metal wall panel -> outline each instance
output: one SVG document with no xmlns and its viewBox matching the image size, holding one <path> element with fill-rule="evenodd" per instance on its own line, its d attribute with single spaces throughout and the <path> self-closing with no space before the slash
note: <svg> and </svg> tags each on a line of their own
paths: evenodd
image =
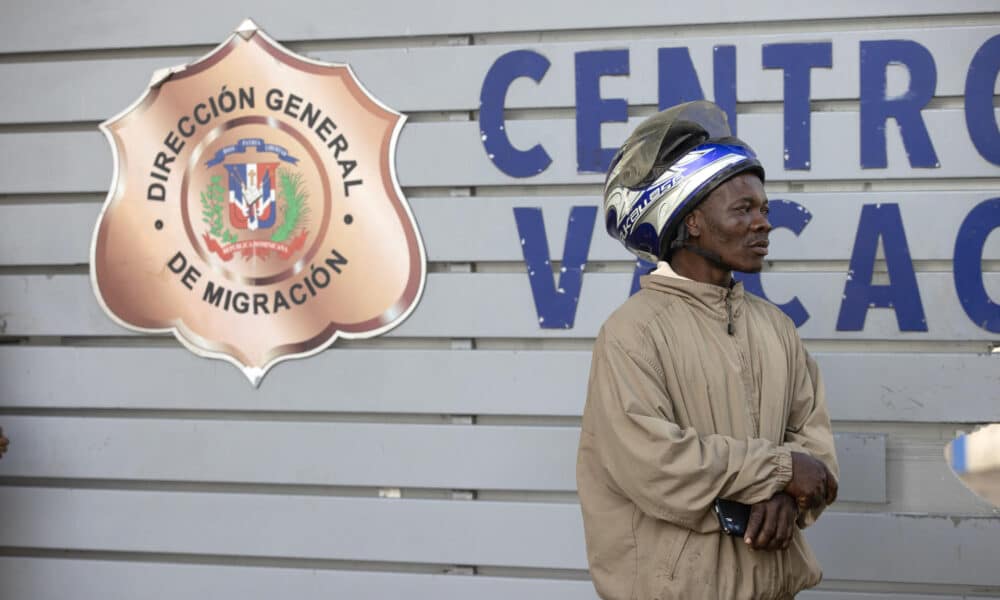
<svg viewBox="0 0 1000 600">
<path fill-rule="evenodd" d="M 929 179 L 996 176 L 996 167 L 980 156 L 966 133 L 964 112 L 954 109 L 929 109 L 922 112 L 941 168 L 911 168 L 898 136 L 891 126 L 887 128 L 887 169 L 861 169 L 858 112 L 825 112 L 812 115 L 812 140 L 826 140 L 812 148 L 812 169 L 805 171 L 783 169 L 783 116 L 775 113 L 750 113 L 741 118 L 740 136 L 753 146 L 763 164 L 767 166 L 769 181 L 900 179 Z M 525 180 L 506 175 L 492 163 L 482 145 L 478 122 L 466 121 L 421 122 L 407 125 L 400 136 L 397 166 L 402 186 L 481 186 L 541 184 L 603 183 L 603 174 L 577 172 L 574 120 L 568 119 L 534 120 L 508 120 L 506 127 L 513 145 L 529 147 L 539 142 L 553 158 L 552 164 L 536 176 Z M 0 152 L 9 158 L 0 165 L 0 193 L 11 194 L 106 191 L 110 184 L 112 167 L 110 148 L 99 132 L 71 132 L 0 133 Z M 605 135 L 602 143 L 608 147 L 617 146 L 642 119 L 633 119 L 626 125 L 604 128 L 615 132 Z M 62 166 L 53 172 L 53 162 Z"/>
<path fill-rule="evenodd" d="M 357 572 L 323 569 L 300 569 L 219 565 L 200 565 L 2 557 L 0 561 L 0 577 L 8 584 L 11 597 L 39 600 L 58 600 L 79 594 L 81 586 L 103 600 L 133 600 L 138 593 L 147 600 L 172 600 L 179 596 L 200 596 L 218 598 L 239 597 L 249 599 L 281 597 L 292 597 L 298 600 L 328 600 L 333 589 L 354 600 L 381 600 L 388 597 L 404 596 L 442 600 L 465 600 L 471 597 L 482 600 L 597 600 L 596 592 L 588 581 L 479 576 Z M 961 595 L 944 595 L 807 591 L 798 596 L 804 600 L 963 600 Z"/>
<path fill-rule="evenodd" d="M 172 600 L 178 597 L 266 599 L 271 598 L 293 598 L 297 600 L 329 600 L 332 596 L 361 600 L 381 600 L 398 597 L 450 600 L 597 600 L 596 593 L 590 581 L 434 574 L 387 573 L 318 568 L 301 569 L 255 566 L 168 564 L 0 557 L 0 577 L 8 586 L 6 592 L 13 598 L 30 598 L 34 600 L 59 600 L 70 597 L 79 597 L 82 587 L 95 598 L 106 600 L 134 600 L 138 595 L 147 600 Z M 920 600 L 954 600 L 942 597 L 927 597 Z M 880 598 L 877 600 L 912 600 L 907 598 Z"/>
<path fill-rule="evenodd" d="M 940 162 L 940 168 L 911 168 L 895 127 L 887 126 L 887 169 L 861 169 L 859 113 L 851 111 L 816 113 L 812 115 L 811 134 L 812 140 L 811 169 L 807 171 L 784 170 L 783 115 L 775 113 L 748 113 L 739 117 L 739 136 L 752 145 L 767 170 L 769 181 L 904 179 L 913 180 L 959 177 L 994 177 L 998 169 L 979 155 L 968 138 L 963 111 L 954 109 L 928 109 L 923 111 L 924 120 Z M 554 160 L 547 169 L 531 179 L 518 179 L 505 175 L 490 162 L 482 148 L 478 122 L 416 123 L 400 137 L 398 165 L 401 183 L 406 186 L 603 183 L 605 174 L 577 173 L 575 121 L 568 119 L 536 120 L 507 120 L 506 129 L 515 147 L 529 148 L 539 142 Z M 625 123 L 605 125 L 602 145 L 616 148 L 643 119 L 635 118 Z M 0 149 L 6 142 L 0 138 Z"/>
<path fill-rule="evenodd" d="M 577 504 L 510 502 L 365 499 L 329 497 L 169 492 L 82 490 L 7 487 L 0 489 L 0 500 L 8 517 L 0 527 L 0 545 L 42 549 L 86 549 L 168 553 L 180 552 L 247 557 L 286 557 L 461 564 L 586 570 L 582 525 Z M 1000 586 L 1000 576 L 994 567 L 1000 541 L 1000 521 L 988 518 L 958 518 L 828 512 L 806 534 L 829 579 Z"/>
<path fill-rule="evenodd" d="M 316 485 L 575 492 L 575 468 L 579 429 L 574 427 L 533 427 L 294 422 L 172 419 L 122 419 L 5 416 L 4 426 L 23 440 L 17 454 L 0 464 L 0 477 L 40 477 L 58 479 L 92 479 L 253 483 L 275 485 Z M 841 468 L 839 499 L 850 502 L 886 503 L 885 435 L 841 433 L 835 437 Z M 170 440 L 171 452 L 163 452 L 164 439 Z M 280 440 L 275 446 L 262 440 Z M 301 457 L 316 457 L 305 463 Z"/>
<path fill-rule="evenodd" d="M 421 303 L 405 323 L 388 333 L 386 337 L 525 338 L 595 338 L 603 321 L 628 298 L 632 273 L 586 273 L 572 329 L 540 329 L 528 278 L 522 273 L 431 273 Z M 863 331 L 836 331 L 837 320 L 847 273 L 775 272 L 762 276 L 764 290 L 775 302 L 786 302 L 797 296 L 812 316 L 798 331 L 802 339 L 849 339 L 868 340 L 892 338 L 915 340 L 995 340 L 997 335 L 972 323 L 957 298 L 951 273 L 925 272 L 915 274 L 927 319 L 928 332 L 900 332 L 894 311 L 883 309 L 870 310 Z M 93 295 L 89 278 L 84 275 L 0 275 L 0 304 L 6 309 L 1 318 L 8 336 L 112 336 L 135 335 L 107 319 Z M 997 297 L 1000 289 L 1000 273 L 983 274 L 987 291 Z"/>
<path fill-rule="evenodd" d="M 710 23 L 736 23 L 878 17 L 897 17 L 905 15 L 945 15 L 993 12 L 997 6 L 988 0 L 955 0 L 946 7 L 929 0 L 894 0 L 873 5 L 862 0 L 846 0 L 835 5 L 789 5 L 777 0 L 759 2 L 752 6 L 711 2 L 688 6 L 683 12 L 654 0 L 637 0 L 628 11 L 608 11 L 604 5 L 576 3 L 564 0 L 542 4 L 528 0 L 511 0 L 500 6 L 481 1 L 471 4 L 457 0 L 437 0 L 430 8 L 401 0 L 383 0 L 333 7 L 320 0 L 299 1 L 294 10 L 275 10 L 273 4 L 260 0 L 242 2 L 238 13 L 223 4 L 213 5 L 190 0 L 172 2 L 169 10 L 154 10 L 108 0 L 81 5 L 60 0 L 43 0 L 29 5 L 11 5 L 0 29 L 0 52 L 17 52 L 203 44 L 215 44 L 237 25 L 242 15 L 257 15 L 261 25 L 278 39 L 343 39 L 496 32 L 635 27 L 663 24 L 675 26 Z M 47 35 L 34 34 L 46 30 Z"/>
<path fill-rule="evenodd" d="M 332 349 L 306 361 L 291 361 L 278 366 L 256 390 L 245 385 L 242 374 L 226 363 L 201 359 L 180 348 L 0 347 L 0 393 L 4 407 L 25 411 L 130 409 L 136 411 L 246 411 L 258 414 L 327 413 L 560 416 L 579 417 L 583 410 L 590 359 L 589 351 L 393 350 Z M 832 418 L 836 421 L 966 423 L 1000 421 L 1000 370 L 997 356 L 973 354 L 814 352 L 823 374 Z M 433 393 L 414 395 L 414 390 L 433 389 Z"/>
<path fill-rule="evenodd" d="M 586 569 L 586 562 L 579 508 L 574 504 L 509 502 L 409 500 L 265 494 L 198 493 L 154 491 L 73 490 L 3 486 L 0 490 L 0 505 L 5 506 L 5 518 L 0 527 L 0 546 L 78 549 L 341 560 L 515 566 L 560 569 Z"/>
<path fill-rule="evenodd" d="M 855 234 L 864 205 L 898 204 L 913 260 L 951 260 L 959 228 L 970 210 L 1000 193 L 988 191 L 934 191 L 926 192 L 803 193 L 771 192 L 770 199 L 797 203 L 811 214 L 812 220 L 798 237 L 786 229 L 777 229 L 772 235 L 772 248 L 768 261 L 847 260 L 852 256 Z M 522 207 L 542 207 L 550 256 L 555 260 L 562 258 L 567 232 L 567 221 L 572 207 L 598 205 L 595 196 L 524 196 L 488 198 L 464 197 L 418 197 L 410 199 L 430 262 L 522 262 L 524 258 L 512 210 Z M 68 265 L 88 263 L 93 231 L 101 206 L 95 202 L 50 204 L 30 203 L 0 205 L 0 222 L 22 224 L 0 239 L 0 265 Z M 634 257 L 606 233 L 600 218 L 595 218 L 588 261 L 634 261 Z M 989 236 L 982 252 L 985 260 L 1000 260 L 1000 235 Z M 468 218 L 474 209 L 475 218 Z"/>
<path fill-rule="evenodd" d="M 712 96 L 713 47 L 735 45 L 737 95 L 740 102 L 779 102 L 783 101 L 783 70 L 762 68 L 762 46 L 774 44 L 805 43 L 832 43 L 832 67 L 813 70 L 810 95 L 813 100 L 851 100 L 859 98 L 860 42 L 888 38 L 913 41 L 927 48 L 935 58 L 938 77 L 935 95 L 946 97 L 962 96 L 971 59 L 982 44 L 1000 32 L 998 25 L 934 29 L 895 29 L 891 31 L 832 31 L 767 35 L 734 35 L 730 33 L 707 37 L 688 37 L 683 31 L 666 38 L 638 40 L 628 36 L 581 42 L 469 45 L 462 40 L 448 39 L 438 42 L 442 47 L 415 47 L 306 51 L 307 55 L 318 60 L 349 64 L 366 88 L 390 106 L 401 112 L 478 110 L 483 77 L 498 58 L 508 52 L 527 49 L 542 55 L 551 63 L 541 82 L 516 83 L 510 87 L 505 104 L 507 108 L 572 108 L 575 104 L 575 56 L 578 52 L 626 48 L 629 52 L 629 75 L 606 79 L 607 96 L 626 98 L 631 105 L 658 105 L 658 48 L 687 47 L 705 93 Z M 142 93 L 154 71 L 191 62 L 198 55 L 180 53 L 167 56 L 71 61 L 31 61 L 0 64 L 0 80 L 8 82 L 0 91 L 0 104 L 11 107 L 0 115 L 0 123 L 51 123 L 81 121 L 103 121 L 134 101 Z M 891 84 L 905 89 L 906 78 L 890 79 Z M 31 96 L 32 102 L 18 101 Z"/>
</svg>

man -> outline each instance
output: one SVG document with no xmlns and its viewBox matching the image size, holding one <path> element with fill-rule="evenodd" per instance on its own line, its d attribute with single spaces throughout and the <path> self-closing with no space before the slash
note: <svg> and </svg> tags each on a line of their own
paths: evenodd
<svg viewBox="0 0 1000 600">
<path fill-rule="evenodd" d="M 729 133 L 724 114 L 713 104 L 703 101 L 680 105 L 651 117 L 637 128 L 614 158 L 604 191 L 608 231 L 639 257 L 659 263 L 657 270 L 642 279 L 642 288 L 607 320 L 595 344 L 578 458 L 577 475 L 591 575 L 600 596 L 608 600 L 787 598 L 819 582 L 822 572 L 799 529 L 812 523 L 836 497 L 838 465 L 819 370 L 801 343 L 793 323 L 776 307 L 747 293 L 732 278 L 731 271 L 760 272 L 768 246 L 767 200 L 763 187 L 764 172 L 750 148 Z M 718 498 L 751 506 L 744 536 L 724 535 L 714 507 Z"/>
</svg>

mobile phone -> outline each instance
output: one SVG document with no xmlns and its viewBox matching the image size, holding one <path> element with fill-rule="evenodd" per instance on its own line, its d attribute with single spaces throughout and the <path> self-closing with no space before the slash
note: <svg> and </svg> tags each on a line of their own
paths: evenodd
<svg viewBox="0 0 1000 600">
<path fill-rule="evenodd" d="M 749 505 L 734 501 L 721 499 L 715 499 L 714 510 L 718 518 L 722 531 L 728 535 L 741 537 L 745 535 L 751 510 Z"/>
</svg>

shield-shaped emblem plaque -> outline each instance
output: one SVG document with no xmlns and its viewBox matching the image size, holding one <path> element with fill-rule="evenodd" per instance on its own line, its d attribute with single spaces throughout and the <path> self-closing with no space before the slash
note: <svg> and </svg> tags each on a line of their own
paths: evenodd
<svg viewBox="0 0 1000 600">
<path fill-rule="evenodd" d="M 155 74 L 149 89 L 133 106 L 100 126 L 114 148 L 114 179 L 93 237 L 91 271 L 94 290 L 102 306 L 119 323 L 142 332 L 170 331 L 198 355 L 231 360 L 256 384 L 276 361 L 317 353 L 339 337 L 360 338 L 381 335 L 406 318 L 419 300 L 427 273 L 420 234 L 395 176 L 394 158 L 396 143 L 405 118 L 369 95 L 347 65 L 321 63 L 293 54 L 246 20 L 228 40 L 197 62 Z"/>
</svg>

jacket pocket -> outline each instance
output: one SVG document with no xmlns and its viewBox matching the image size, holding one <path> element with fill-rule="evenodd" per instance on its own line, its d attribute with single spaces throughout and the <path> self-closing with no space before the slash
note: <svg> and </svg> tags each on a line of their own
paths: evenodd
<svg viewBox="0 0 1000 600">
<path fill-rule="evenodd" d="M 684 549 L 692 533 L 689 529 L 682 529 L 677 532 L 677 535 L 673 536 L 672 543 L 669 545 L 664 557 L 663 570 L 666 579 L 671 580 L 675 578 L 678 564 Z"/>
<path fill-rule="evenodd" d="M 672 588 L 678 564 L 691 533 L 688 529 L 643 515 L 633 530 L 637 539 L 637 551 L 638 555 L 635 585 L 631 596 L 632 600 L 661 600 L 661 590 Z"/>
<path fill-rule="evenodd" d="M 658 576 L 652 587 L 648 596 L 639 596 L 651 600 L 686 600 L 699 597 L 690 593 L 688 578 L 684 573 L 679 573 L 678 568 L 686 548 L 690 543 L 692 532 L 686 529 L 678 528 L 671 532 L 670 544 L 664 546 L 664 551 L 659 567 Z"/>
</svg>

